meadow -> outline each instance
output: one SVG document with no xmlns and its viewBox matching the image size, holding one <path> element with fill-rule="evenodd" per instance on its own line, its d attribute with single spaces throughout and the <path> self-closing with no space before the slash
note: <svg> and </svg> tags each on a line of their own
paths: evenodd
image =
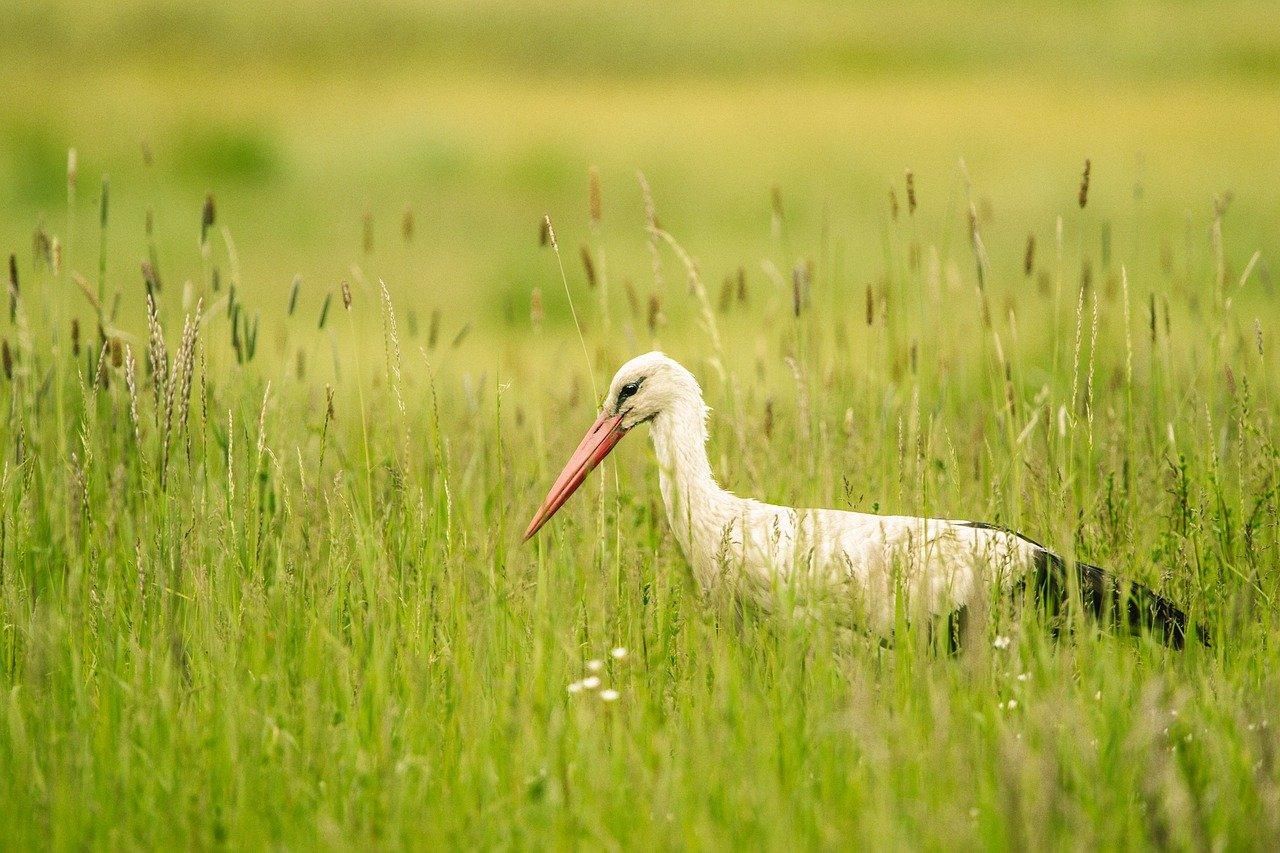
<svg viewBox="0 0 1280 853">
<path fill-rule="evenodd" d="M 769 6 L 655 4 L 626 12 L 571 2 L 550 13 L 533 3 L 305 5 L 300 10 L 126 2 L 109 10 L 53 0 L 0 9 L 11 43 L 0 63 L 0 248 L 8 284 L 0 385 L 0 839 L 7 848 L 513 847 L 1274 848 L 1280 841 L 1280 450 L 1274 259 L 1280 251 L 1280 32 L 1262 3 L 1123 4 L 873 8 L 797 0 Z M 697 373 L 710 404 L 712 465 L 729 489 L 779 503 L 990 520 L 1152 586 L 1183 604 L 1212 640 L 1179 652 L 1079 620 L 1057 637 L 1032 614 L 997 613 L 957 655 L 906 623 L 887 646 L 698 589 L 666 525 L 647 435 L 630 437 L 534 542 L 519 537 L 623 360 L 660 347 Z"/>
</svg>

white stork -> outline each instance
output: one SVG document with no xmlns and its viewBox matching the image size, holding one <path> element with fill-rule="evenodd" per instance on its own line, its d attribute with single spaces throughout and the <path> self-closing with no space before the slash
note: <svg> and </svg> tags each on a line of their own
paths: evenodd
<svg viewBox="0 0 1280 853">
<path fill-rule="evenodd" d="M 1136 630 L 1148 628 L 1167 644 L 1181 649 L 1188 626 L 1187 615 L 1169 600 L 1138 584 L 1126 584 L 1099 568 L 1082 563 L 1070 564 L 1031 539 L 981 522 L 878 515 L 826 509 L 794 509 L 737 497 L 716 484 L 706 452 L 708 410 L 695 377 L 679 363 L 657 351 L 627 361 L 613 378 L 600 415 L 569 460 L 526 530 L 526 542 L 552 517 L 630 429 L 648 422 L 659 466 L 661 493 L 671 528 L 704 591 L 726 579 L 766 610 L 774 610 L 782 593 L 803 613 L 838 608 L 837 619 L 886 638 L 891 636 L 899 606 L 914 617 L 956 617 L 1006 596 L 1027 592 L 1054 613 L 1074 593 L 1094 616 L 1114 619 Z"/>
</svg>

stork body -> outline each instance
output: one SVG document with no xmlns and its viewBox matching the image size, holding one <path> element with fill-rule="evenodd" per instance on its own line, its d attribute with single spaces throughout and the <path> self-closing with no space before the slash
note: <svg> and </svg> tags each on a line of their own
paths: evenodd
<svg viewBox="0 0 1280 853">
<path fill-rule="evenodd" d="M 767 611 L 777 608 L 783 595 L 797 610 L 819 612 L 887 637 L 900 610 L 914 618 L 947 616 L 1029 588 L 1040 598 L 1063 599 L 1074 586 L 1087 608 L 1099 615 L 1112 611 L 1133 628 L 1150 627 L 1173 646 L 1180 646 L 1187 627 L 1186 615 L 1168 600 L 1135 584 L 1127 589 L 1100 569 L 1080 563 L 1073 567 L 1038 543 L 1012 532 L 977 522 L 868 514 L 827 509 L 795 509 L 738 497 L 718 485 L 707 458 L 706 408 L 696 378 L 675 361 L 655 351 L 631 360 L 616 373 L 599 419 L 571 459 L 526 532 L 526 539 L 534 535 L 629 429 L 649 422 L 664 506 L 675 537 L 704 590 L 726 581 Z"/>
</svg>

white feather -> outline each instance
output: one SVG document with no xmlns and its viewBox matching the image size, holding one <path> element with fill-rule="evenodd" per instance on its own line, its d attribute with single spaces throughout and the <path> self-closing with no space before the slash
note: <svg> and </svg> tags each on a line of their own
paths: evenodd
<svg viewBox="0 0 1280 853">
<path fill-rule="evenodd" d="M 1006 590 L 1031 567 L 1036 545 L 1012 533 L 952 520 L 878 515 L 823 509 L 794 509 L 738 497 L 718 486 L 706 456 L 706 409 L 698 383 L 686 369 L 660 353 L 650 353 L 634 359 L 617 372 L 606 404 L 625 413 L 624 424 L 630 428 L 648 421 L 659 468 L 661 494 L 673 533 L 704 590 L 728 582 L 768 611 L 777 608 L 784 598 L 803 613 L 820 610 L 884 635 L 893 628 L 897 606 L 904 606 L 911 615 L 943 615 L 960 607 L 981 604 L 993 591 Z M 640 378 L 642 391 L 618 405 L 618 390 Z"/>
</svg>

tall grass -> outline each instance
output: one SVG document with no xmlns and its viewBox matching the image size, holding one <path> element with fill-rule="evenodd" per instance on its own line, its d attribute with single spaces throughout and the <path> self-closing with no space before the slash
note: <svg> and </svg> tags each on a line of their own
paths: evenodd
<svg viewBox="0 0 1280 853">
<path fill-rule="evenodd" d="M 628 287 L 596 292 L 545 256 L 532 324 L 573 307 L 583 340 L 559 323 L 534 334 L 476 326 L 490 356 L 468 364 L 456 346 L 473 320 L 433 314 L 429 333 L 400 332 L 394 295 L 430 262 L 420 254 L 381 259 L 366 219 L 363 265 L 338 287 L 244 288 L 227 232 L 215 231 L 211 201 L 190 270 L 170 261 L 145 323 L 116 317 L 112 282 L 131 302 L 150 281 L 79 241 L 105 238 L 68 220 L 62 257 L 99 262 L 98 281 L 75 293 L 76 270 L 19 255 L 0 424 L 0 835 L 8 846 L 655 846 L 1273 846 L 1280 841 L 1280 721 L 1275 718 L 1280 460 L 1275 441 L 1278 372 L 1262 300 L 1226 249 L 1221 212 L 1197 230 L 1206 242 L 1163 271 L 1157 258 L 1102 249 L 1102 234 L 1138 226 L 1065 195 L 1055 260 L 1024 240 L 1054 223 L 997 223 L 975 192 L 968 222 L 944 198 L 948 176 L 907 172 L 897 216 L 884 221 L 884 263 L 823 252 L 823 235 L 794 227 L 776 190 L 758 258 L 744 258 L 730 297 L 712 306 L 693 247 L 665 231 L 643 176 L 647 222 L 608 221 L 608 190 L 594 172 L 582 222 L 556 225 L 604 280 L 605 239 L 649 245 L 651 267 L 608 270 Z M 908 627 L 890 646 L 742 608 L 724 590 L 698 590 L 664 522 L 648 448 L 634 437 L 602 484 L 613 499 L 575 501 L 530 547 L 517 544 L 523 524 L 593 413 L 595 382 L 653 343 L 698 372 L 713 408 L 712 459 L 725 484 L 776 501 L 1002 522 L 1166 592 L 1211 630 L 1213 646 L 1179 653 L 1082 624 L 1060 639 L 1001 614 L 980 626 L 959 656 L 938 655 Z M 335 288 L 349 323 L 326 322 Z M 71 316 L 88 332 L 69 346 Z"/>
</svg>

